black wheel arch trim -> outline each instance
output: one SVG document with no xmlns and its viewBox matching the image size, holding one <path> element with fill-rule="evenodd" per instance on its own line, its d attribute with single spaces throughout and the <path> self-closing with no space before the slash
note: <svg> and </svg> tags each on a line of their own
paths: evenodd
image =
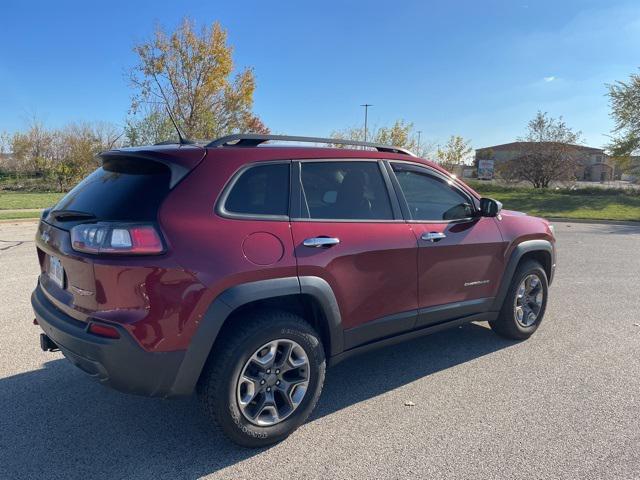
<svg viewBox="0 0 640 480">
<path fill-rule="evenodd" d="M 216 339 L 226 320 L 237 308 L 255 301 L 291 295 L 309 295 L 317 301 L 326 320 L 326 326 L 330 342 L 330 357 L 339 354 L 343 349 L 343 336 L 340 311 L 333 291 L 328 283 L 322 278 L 313 276 L 303 276 L 299 277 L 288 277 L 263 280 L 236 285 L 224 291 L 211 303 L 203 317 L 197 330 L 190 343 L 171 389 L 170 396 L 190 395 L 195 387 Z"/>
<path fill-rule="evenodd" d="M 533 252 L 544 252 L 550 255 L 550 274 L 548 280 L 550 285 L 553 278 L 553 273 L 555 266 L 555 260 L 554 247 L 550 241 L 542 239 L 535 239 L 523 241 L 517 244 L 513 250 L 506 265 L 500 286 L 494 301 L 491 311 L 500 311 L 506 296 L 508 290 L 520 261 L 525 254 Z"/>
</svg>

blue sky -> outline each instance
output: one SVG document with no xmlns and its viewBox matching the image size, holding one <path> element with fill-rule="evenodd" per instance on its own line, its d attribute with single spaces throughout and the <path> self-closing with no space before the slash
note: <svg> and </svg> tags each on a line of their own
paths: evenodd
<svg viewBox="0 0 640 480">
<path fill-rule="evenodd" d="M 172 29 L 185 14 L 200 22 L 220 21 L 228 30 L 237 67 L 253 66 L 257 77 L 255 111 L 275 133 L 324 136 L 336 129 L 362 124 L 362 103 L 375 104 L 370 110 L 370 123 L 381 126 L 400 118 L 414 122 L 423 139 L 443 143 L 450 134 L 462 134 L 476 147 L 508 142 L 523 134 L 527 121 L 540 109 L 554 116 L 562 115 L 570 126 L 583 132 L 587 145 L 604 146 L 612 126 L 604 84 L 628 77 L 640 67 L 640 1 L 543 0 L 495 1 L 319 1 L 132 1 L 3 1 L 0 35 L 0 130 L 14 131 L 24 127 L 29 117 L 36 114 L 53 128 L 69 121 L 102 120 L 122 125 L 127 113 L 131 92 L 124 74 L 135 61 L 131 46 L 149 37 L 157 23 Z"/>
</svg>

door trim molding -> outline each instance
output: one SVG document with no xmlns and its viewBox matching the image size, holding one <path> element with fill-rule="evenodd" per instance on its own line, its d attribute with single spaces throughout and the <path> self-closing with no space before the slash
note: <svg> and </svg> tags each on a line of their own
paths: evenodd
<svg viewBox="0 0 640 480">
<path fill-rule="evenodd" d="M 393 314 L 371 321 L 344 331 L 344 347 L 345 351 L 373 342 L 384 341 L 396 336 L 402 336 L 406 333 L 458 320 L 475 321 L 471 317 L 488 312 L 495 299 L 491 297 L 450 303 Z"/>
<path fill-rule="evenodd" d="M 347 350 L 375 340 L 405 332 L 413 329 L 418 315 L 418 310 L 412 310 L 390 315 L 371 321 L 359 326 L 344 330 L 344 349 Z"/>
<path fill-rule="evenodd" d="M 464 317 L 465 316 L 489 311 L 494 301 L 494 297 L 489 297 L 445 304 L 420 309 L 416 323 L 414 328 L 421 328 L 456 318 Z"/>
<path fill-rule="evenodd" d="M 329 359 L 329 365 L 332 366 L 352 356 L 361 354 L 369 351 L 403 342 L 442 331 L 451 328 L 475 321 L 491 321 L 496 319 L 498 314 L 495 312 L 484 312 L 455 319 L 430 326 L 385 338 L 350 349 Z"/>
</svg>

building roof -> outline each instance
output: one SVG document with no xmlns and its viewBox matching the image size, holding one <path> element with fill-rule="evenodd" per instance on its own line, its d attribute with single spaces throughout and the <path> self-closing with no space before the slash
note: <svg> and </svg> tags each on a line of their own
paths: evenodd
<svg viewBox="0 0 640 480">
<path fill-rule="evenodd" d="M 504 144 L 479 148 L 475 151 L 484 150 L 505 151 L 512 150 L 523 147 L 527 145 L 534 144 L 540 142 L 527 142 L 517 141 Z M 602 149 L 580 145 L 573 144 L 572 146 L 579 150 L 592 152 L 593 153 L 604 153 L 604 150 Z M 551 142 L 542 142 L 545 143 L 553 143 Z"/>
</svg>

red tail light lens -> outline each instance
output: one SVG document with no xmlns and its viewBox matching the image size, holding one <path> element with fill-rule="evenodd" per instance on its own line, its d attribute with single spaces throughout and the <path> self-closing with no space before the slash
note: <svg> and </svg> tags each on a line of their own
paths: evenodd
<svg viewBox="0 0 640 480">
<path fill-rule="evenodd" d="M 72 248 L 77 251 L 85 253 L 98 254 L 102 253 L 113 254 L 142 255 L 159 254 L 164 252 L 164 247 L 159 233 L 153 225 L 132 225 L 109 223 L 99 223 L 95 224 L 82 224 L 71 228 L 71 236 Z"/>
<path fill-rule="evenodd" d="M 91 323 L 89 326 L 88 331 L 93 334 L 104 337 L 116 339 L 120 338 L 120 334 L 119 334 L 118 330 L 113 327 L 95 323 Z"/>
</svg>

